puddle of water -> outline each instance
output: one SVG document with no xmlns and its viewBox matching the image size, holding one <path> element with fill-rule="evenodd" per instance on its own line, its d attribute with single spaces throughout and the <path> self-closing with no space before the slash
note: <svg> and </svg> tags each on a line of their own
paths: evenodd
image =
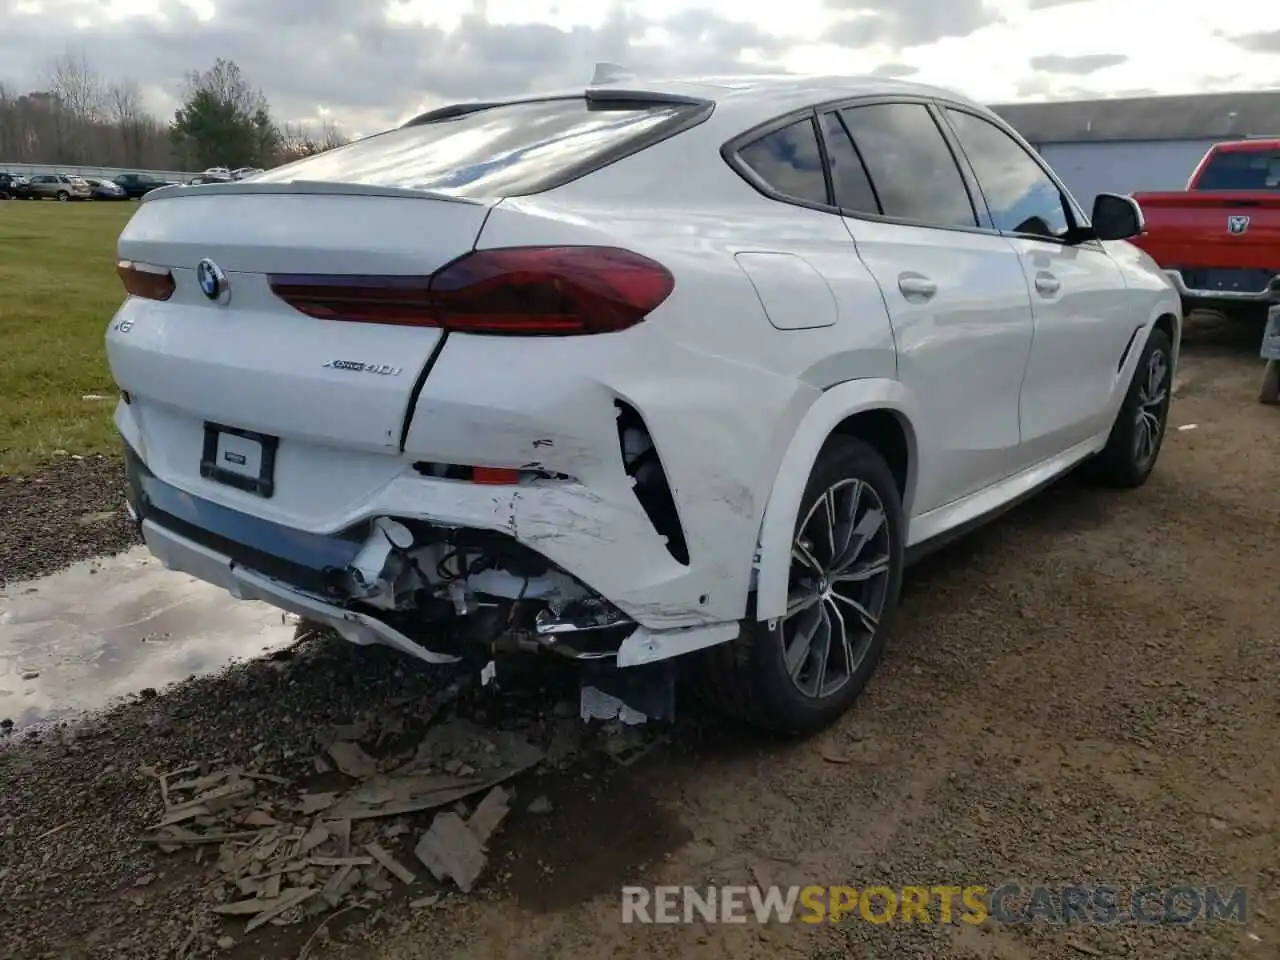
<svg viewBox="0 0 1280 960">
<path fill-rule="evenodd" d="M 111 699 L 221 668 L 230 660 L 252 656 L 288 645 L 293 639 L 294 621 L 268 605 L 234 600 L 225 591 L 163 568 L 142 546 L 117 557 L 81 562 L 50 576 L 0 587 L 0 719 L 11 719 L 17 729 L 61 719 L 105 706 Z"/>
</svg>

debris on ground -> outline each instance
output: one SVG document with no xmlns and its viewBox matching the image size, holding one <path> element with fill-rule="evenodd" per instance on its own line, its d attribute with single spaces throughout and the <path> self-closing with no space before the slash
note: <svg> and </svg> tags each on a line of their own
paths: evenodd
<svg viewBox="0 0 1280 960">
<path fill-rule="evenodd" d="M 402 821 L 381 829 L 374 821 L 448 806 L 489 789 L 465 820 L 456 812 L 441 813 L 419 840 L 415 853 L 439 881 L 450 878 L 469 893 L 486 864 L 485 846 L 509 813 L 511 793 L 496 785 L 541 761 L 542 750 L 512 732 L 483 729 L 460 718 L 431 728 L 405 759 L 385 773 L 352 737 L 369 734 L 365 727 L 333 730 L 327 752 L 339 772 L 362 781 L 348 791 L 304 792 L 290 798 L 287 779 L 236 764 L 207 772 L 197 763 L 164 773 L 147 766 L 141 771 L 157 783 L 162 809 L 148 837 L 165 854 L 213 847 L 218 878 L 209 888 L 211 912 L 227 921 L 247 920 L 242 932 L 248 935 L 266 924 L 287 925 L 327 912 L 374 904 L 395 889 L 388 877 L 410 887 L 419 877 L 377 839 L 392 840 L 411 831 Z M 138 879 L 137 887 L 152 883 L 153 875 Z"/>
<path fill-rule="evenodd" d="M 355 820 L 394 816 L 444 807 L 491 787 L 532 767 L 543 758 L 543 750 L 509 731 L 487 730 L 463 721 L 432 728 L 409 760 L 389 773 L 373 776 L 336 801 L 328 811 L 331 817 Z"/>
<path fill-rule="evenodd" d="M 348 776 L 358 779 L 366 779 L 377 774 L 377 763 L 355 742 L 344 740 L 338 740 L 329 746 L 329 756 L 339 771 Z"/>
<path fill-rule="evenodd" d="M 644 724 L 650 721 L 675 720 L 675 670 L 668 661 L 630 668 L 624 671 L 597 671 L 585 678 L 580 690 L 579 716 L 585 721 L 596 719 L 607 721 L 616 719 L 629 726 Z"/>
<path fill-rule="evenodd" d="M 453 880 L 464 893 L 469 893 L 487 864 L 486 848 L 489 841 L 509 812 L 511 795 L 500 787 L 494 787 L 477 806 L 471 816 L 464 821 L 457 813 L 451 811 L 437 814 L 428 830 L 420 839 L 415 849 L 415 854 L 438 881 Z"/>
<path fill-rule="evenodd" d="M 647 715 L 629 706 L 620 699 L 593 686 L 583 686 L 581 694 L 581 716 L 583 720 L 599 719 L 604 720 L 618 719 L 623 723 L 630 725 L 644 724 L 648 719 Z"/>
</svg>

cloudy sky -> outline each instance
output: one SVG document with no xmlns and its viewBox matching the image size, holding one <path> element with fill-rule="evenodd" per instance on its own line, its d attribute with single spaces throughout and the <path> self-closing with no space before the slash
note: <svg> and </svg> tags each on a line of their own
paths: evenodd
<svg viewBox="0 0 1280 960">
<path fill-rule="evenodd" d="M 336 118 L 348 132 L 371 133 L 423 107 L 449 101 L 587 82 L 595 60 L 619 61 L 637 72 L 696 74 L 776 70 L 853 74 L 875 72 L 949 86 L 985 102 L 1143 93 L 1175 93 L 1280 86 L 1280 3 L 1272 0 L 860 0 L 187 0 L 0 0 L 0 82 L 20 90 L 43 86 L 51 59 L 66 52 L 82 53 L 104 78 L 136 78 L 155 113 L 171 114 L 186 70 L 206 68 L 218 56 L 236 60 L 253 84 L 261 86 L 281 120 Z"/>
</svg>

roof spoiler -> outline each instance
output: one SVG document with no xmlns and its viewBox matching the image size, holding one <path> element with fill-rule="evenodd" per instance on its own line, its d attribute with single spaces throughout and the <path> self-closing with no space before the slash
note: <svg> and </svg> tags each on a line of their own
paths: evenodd
<svg viewBox="0 0 1280 960">
<path fill-rule="evenodd" d="M 688 106 L 706 106 L 711 102 L 700 97 L 654 91 L 588 87 L 582 94 L 557 94 L 550 96 L 535 96 L 495 101 L 476 101 L 452 104 L 431 110 L 416 116 L 402 124 L 401 128 L 454 119 L 473 113 L 497 107 L 525 103 L 535 103 L 550 100 L 584 99 L 593 104 L 609 104 L 617 107 L 628 104 Z"/>
</svg>

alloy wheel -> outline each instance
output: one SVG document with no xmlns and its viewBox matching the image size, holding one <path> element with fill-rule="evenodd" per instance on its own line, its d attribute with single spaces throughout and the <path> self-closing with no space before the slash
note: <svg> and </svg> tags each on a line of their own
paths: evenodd
<svg viewBox="0 0 1280 960">
<path fill-rule="evenodd" d="M 1148 359 L 1146 371 L 1138 387 L 1133 448 L 1135 460 L 1140 467 L 1146 465 L 1155 455 L 1165 424 L 1166 403 L 1169 393 L 1169 377 L 1171 368 L 1168 357 L 1163 350 L 1154 350 Z"/>
<path fill-rule="evenodd" d="M 845 479 L 829 487 L 809 509 L 794 539 L 787 611 L 780 628 L 785 673 L 804 696 L 819 700 L 830 696 L 850 681 L 869 650 L 885 606 L 891 570 L 890 532 L 883 503 L 872 485 L 857 479 Z"/>
</svg>

